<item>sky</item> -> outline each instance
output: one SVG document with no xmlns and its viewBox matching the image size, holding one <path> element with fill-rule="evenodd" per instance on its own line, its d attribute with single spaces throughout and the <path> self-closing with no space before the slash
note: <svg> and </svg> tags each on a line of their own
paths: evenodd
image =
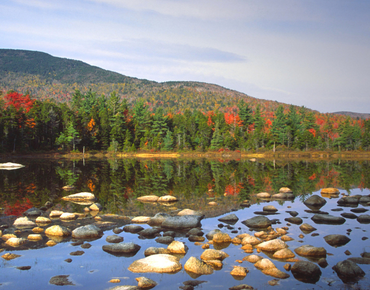
<svg viewBox="0 0 370 290">
<path fill-rule="evenodd" d="M 92 65 L 133 77 L 161 82 L 170 81 L 198 81 L 216 84 L 258 98 L 302 106 L 322 112 L 350 111 L 370 114 L 370 0 L 127 0 L 1 0 L 0 5 L 0 48 L 42 51 L 58 57 L 80 60 Z"/>
</svg>

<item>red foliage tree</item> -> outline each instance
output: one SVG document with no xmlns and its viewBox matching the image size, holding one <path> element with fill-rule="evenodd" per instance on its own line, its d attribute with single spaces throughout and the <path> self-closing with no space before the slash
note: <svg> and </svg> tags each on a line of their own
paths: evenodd
<svg viewBox="0 0 370 290">
<path fill-rule="evenodd" d="M 21 108 L 24 109 L 27 114 L 31 108 L 32 108 L 35 101 L 31 99 L 30 99 L 29 95 L 24 96 L 24 95 L 17 92 L 11 92 L 4 96 L 5 104 L 5 109 L 9 107 L 10 106 L 14 106 L 18 112 Z"/>
</svg>

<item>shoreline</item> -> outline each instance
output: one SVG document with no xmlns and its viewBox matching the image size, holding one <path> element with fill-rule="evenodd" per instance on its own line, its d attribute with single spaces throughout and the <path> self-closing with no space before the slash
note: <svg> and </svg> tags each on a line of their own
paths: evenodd
<svg viewBox="0 0 370 290">
<path fill-rule="evenodd" d="M 125 153 L 127 152 L 111 153 L 109 152 L 79 153 L 52 152 L 16 154 L 0 154 L 0 160 L 5 160 L 11 158 L 48 158 L 57 159 L 64 158 L 68 159 L 113 158 L 117 158 L 160 159 L 179 159 L 184 158 L 199 159 L 203 158 L 208 159 L 239 160 L 239 159 L 254 161 L 258 159 L 277 160 L 331 160 L 335 159 L 352 160 L 370 160 L 370 151 L 347 151 L 343 152 L 331 151 L 308 151 L 304 152 L 290 151 L 274 152 L 270 151 L 262 152 L 242 152 L 240 153 L 232 151 L 222 152 L 150 152 L 140 151 L 142 152 Z"/>
</svg>

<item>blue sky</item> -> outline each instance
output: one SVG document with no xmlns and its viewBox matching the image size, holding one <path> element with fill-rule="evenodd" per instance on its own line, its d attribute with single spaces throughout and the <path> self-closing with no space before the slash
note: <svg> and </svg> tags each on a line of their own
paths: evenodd
<svg viewBox="0 0 370 290">
<path fill-rule="evenodd" d="M 259 98 L 303 106 L 323 112 L 348 111 L 370 113 L 370 1 L 365 0 L 165 0 L 4 0 L 0 2 L 0 48 L 24 49 L 42 51 L 55 56 L 75 59 L 129 76 L 157 81 L 199 81 L 217 84 Z"/>
</svg>

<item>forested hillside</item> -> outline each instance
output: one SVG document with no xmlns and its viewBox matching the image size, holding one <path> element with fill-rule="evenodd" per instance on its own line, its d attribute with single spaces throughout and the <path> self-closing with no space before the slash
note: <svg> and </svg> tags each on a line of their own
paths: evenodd
<svg viewBox="0 0 370 290">
<path fill-rule="evenodd" d="M 241 93 L 210 84 L 193 82 L 173 82 L 159 83 L 127 77 L 76 61 L 52 57 L 44 53 L 13 50 L 0 50 L 0 152 L 18 152 L 63 149 L 77 149 L 81 151 L 83 146 L 88 150 L 135 151 L 139 150 L 162 151 L 205 151 L 210 150 L 219 151 L 300 150 L 370 150 L 370 120 L 349 117 L 342 115 L 324 114 L 301 107 L 253 98 Z"/>
</svg>

